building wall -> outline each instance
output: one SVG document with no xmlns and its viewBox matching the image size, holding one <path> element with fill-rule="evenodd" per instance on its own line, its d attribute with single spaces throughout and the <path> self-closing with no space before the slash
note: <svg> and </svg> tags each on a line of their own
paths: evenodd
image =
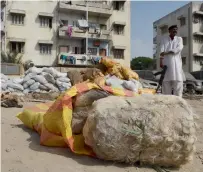
<svg viewBox="0 0 203 172">
<path fill-rule="evenodd" d="M 59 11 L 57 1 L 31 1 L 8 1 L 6 8 L 7 12 L 6 17 L 6 48 L 8 52 L 10 48 L 9 38 L 18 38 L 25 39 L 25 44 L 23 58 L 24 61 L 32 59 L 35 64 L 42 65 L 50 65 L 54 64 L 58 54 L 58 47 L 61 45 L 69 45 L 73 46 L 82 47 L 82 39 L 77 39 L 73 38 L 69 39 L 68 38 L 64 39 L 58 37 L 58 33 L 59 19 L 68 20 L 70 24 L 85 16 L 85 11 L 78 12 L 69 12 L 65 10 L 63 11 Z M 111 29 L 113 22 L 116 21 L 126 22 L 125 28 L 125 32 L 124 36 L 112 35 L 112 40 L 109 42 L 105 41 L 101 41 L 100 47 L 106 47 L 107 51 L 107 55 L 113 55 L 110 50 L 112 49 L 112 45 L 124 46 L 126 47 L 124 53 L 125 58 L 121 60 L 116 60 L 127 66 L 130 66 L 130 60 L 131 56 L 130 43 L 130 1 L 126 1 L 125 4 L 124 11 L 116 11 L 112 10 L 112 15 L 108 17 L 100 15 L 95 15 L 89 14 L 89 22 L 94 22 L 107 25 L 107 29 Z M 26 13 L 24 20 L 24 25 L 22 26 L 13 25 L 11 21 L 11 16 L 9 12 L 10 9 L 24 10 Z M 41 12 L 49 13 L 53 13 L 52 28 L 41 28 L 38 14 Z M 53 41 L 52 51 L 52 55 L 41 55 L 39 51 L 39 47 L 38 40 L 46 40 Z M 91 44 L 91 41 L 88 42 Z"/>
<path fill-rule="evenodd" d="M 126 48 L 124 52 L 124 59 L 117 59 L 115 60 L 121 63 L 126 66 L 130 67 L 131 53 L 131 42 L 130 44 L 131 36 L 131 18 L 130 1 L 125 1 L 124 10 L 125 11 L 113 11 L 112 15 L 110 19 L 110 21 L 111 25 L 114 21 L 125 22 L 126 24 L 124 30 L 124 35 L 114 35 L 112 32 L 112 37 L 113 45 L 125 46 Z"/>
<path fill-rule="evenodd" d="M 9 38 L 21 38 L 25 39 L 25 44 L 23 58 L 24 62 L 26 60 L 32 59 L 35 64 L 46 65 L 52 65 L 52 64 L 56 58 L 56 36 L 57 32 L 56 27 L 57 23 L 56 22 L 56 16 L 57 11 L 56 10 L 56 6 L 57 2 L 55 1 L 41 1 L 39 6 L 39 2 L 33 1 L 32 2 L 28 1 L 8 1 L 8 3 L 6 7 L 7 9 L 7 14 L 6 18 L 7 22 L 6 28 L 7 36 L 7 50 L 9 50 Z M 26 14 L 24 20 L 24 25 L 22 26 L 13 25 L 11 22 L 11 16 L 9 12 L 10 8 L 11 9 L 25 10 Z M 48 28 L 41 28 L 40 26 L 39 19 L 39 15 L 38 17 L 39 12 L 53 13 L 54 15 L 52 25 L 52 29 Z M 49 40 L 53 41 L 52 51 L 52 55 L 41 55 L 39 51 L 39 46 L 38 41 L 41 40 Z"/>
<path fill-rule="evenodd" d="M 192 42 L 193 46 L 192 48 L 193 54 L 196 53 L 202 53 L 203 55 L 203 44 L 198 42 L 193 39 Z M 196 32 L 202 32 L 203 34 L 203 23 L 200 22 L 196 23 L 192 22 L 192 27 L 193 33 Z M 196 61 L 194 56 L 192 60 L 193 61 L 192 66 L 192 71 L 198 71 L 202 69 L 202 67 L 199 62 L 200 61 Z M 196 11 L 200 11 L 200 9 L 202 2 L 192 2 L 192 13 Z"/>
</svg>

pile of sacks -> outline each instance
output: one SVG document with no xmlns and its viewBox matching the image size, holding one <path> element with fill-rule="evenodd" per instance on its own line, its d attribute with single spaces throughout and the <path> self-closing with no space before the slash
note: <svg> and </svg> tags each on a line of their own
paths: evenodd
<svg viewBox="0 0 203 172">
<path fill-rule="evenodd" d="M 1 83 L 2 81 L 1 87 L 3 91 L 16 92 L 22 92 L 26 94 L 30 92 L 63 92 L 68 89 L 72 86 L 70 80 L 67 76 L 67 73 L 63 73 L 59 72 L 53 68 L 37 68 L 33 66 L 26 71 L 24 77 L 12 79 L 8 79 L 8 77 L 2 74 L 1 75 Z"/>
<path fill-rule="evenodd" d="M 24 78 L 16 78 L 10 79 L 6 76 L 3 74 L 1 74 L 1 89 L 2 91 L 17 92 L 22 92 L 24 89 L 22 85 L 23 79 Z"/>
</svg>

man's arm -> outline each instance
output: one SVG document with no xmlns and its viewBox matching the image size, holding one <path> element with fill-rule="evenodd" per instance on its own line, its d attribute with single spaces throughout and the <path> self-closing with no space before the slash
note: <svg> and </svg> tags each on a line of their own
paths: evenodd
<svg viewBox="0 0 203 172">
<path fill-rule="evenodd" d="M 182 51 L 183 47 L 183 41 L 181 37 L 179 37 L 179 41 L 177 47 L 173 49 L 172 49 L 169 51 L 170 53 L 177 54 Z"/>
</svg>

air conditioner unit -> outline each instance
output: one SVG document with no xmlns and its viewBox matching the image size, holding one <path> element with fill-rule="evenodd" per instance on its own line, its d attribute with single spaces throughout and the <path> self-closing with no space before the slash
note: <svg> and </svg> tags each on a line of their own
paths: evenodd
<svg viewBox="0 0 203 172">
<path fill-rule="evenodd" d="M 96 28 L 96 33 L 100 35 L 101 33 L 101 32 L 100 28 Z"/>
</svg>

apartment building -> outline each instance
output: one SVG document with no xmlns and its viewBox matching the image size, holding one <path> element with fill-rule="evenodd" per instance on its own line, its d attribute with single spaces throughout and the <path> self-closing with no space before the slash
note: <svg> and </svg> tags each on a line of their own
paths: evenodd
<svg viewBox="0 0 203 172">
<path fill-rule="evenodd" d="M 182 58 L 183 70 L 189 72 L 203 70 L 203 3 L 201 2 L 191 2 L 167 15 L 153 23 L 154 39 L 153 37 L 154 49 L 154 58 L 156 58 L 157 64 L 157 69 L 160 69 L 160 56 L 159 58 L 160 50 L 160 42 L 163 36 L 169 35 L 168 34 L 168 27 L 175 24 L 178 25 L 178 35 L 182 37 L 183 41 L 184 47 L 182 51 Z"/>
<path fill-rule="evenodd" d="M 17 51 L 23 53 L 23 61 L 31 59 L 37 65 L 52 65 L 59 63 L 61 54 L 76 58 L 75 59 L 74 65 L 87 65 L 91 64 L 91 60 L 88 58 L 106 56 L 112 57 L 116 60 L 129 67 L 131 54 L 130 45 L 130 1 L 67 1 L 52 1 L 48 0 L 46 1 L 6 1 L 2 7 L 1 11 L 3 15 L 2 17 L 1 36 L 1 46 L 2 50 L 9 52 Z"/>
</svg>

